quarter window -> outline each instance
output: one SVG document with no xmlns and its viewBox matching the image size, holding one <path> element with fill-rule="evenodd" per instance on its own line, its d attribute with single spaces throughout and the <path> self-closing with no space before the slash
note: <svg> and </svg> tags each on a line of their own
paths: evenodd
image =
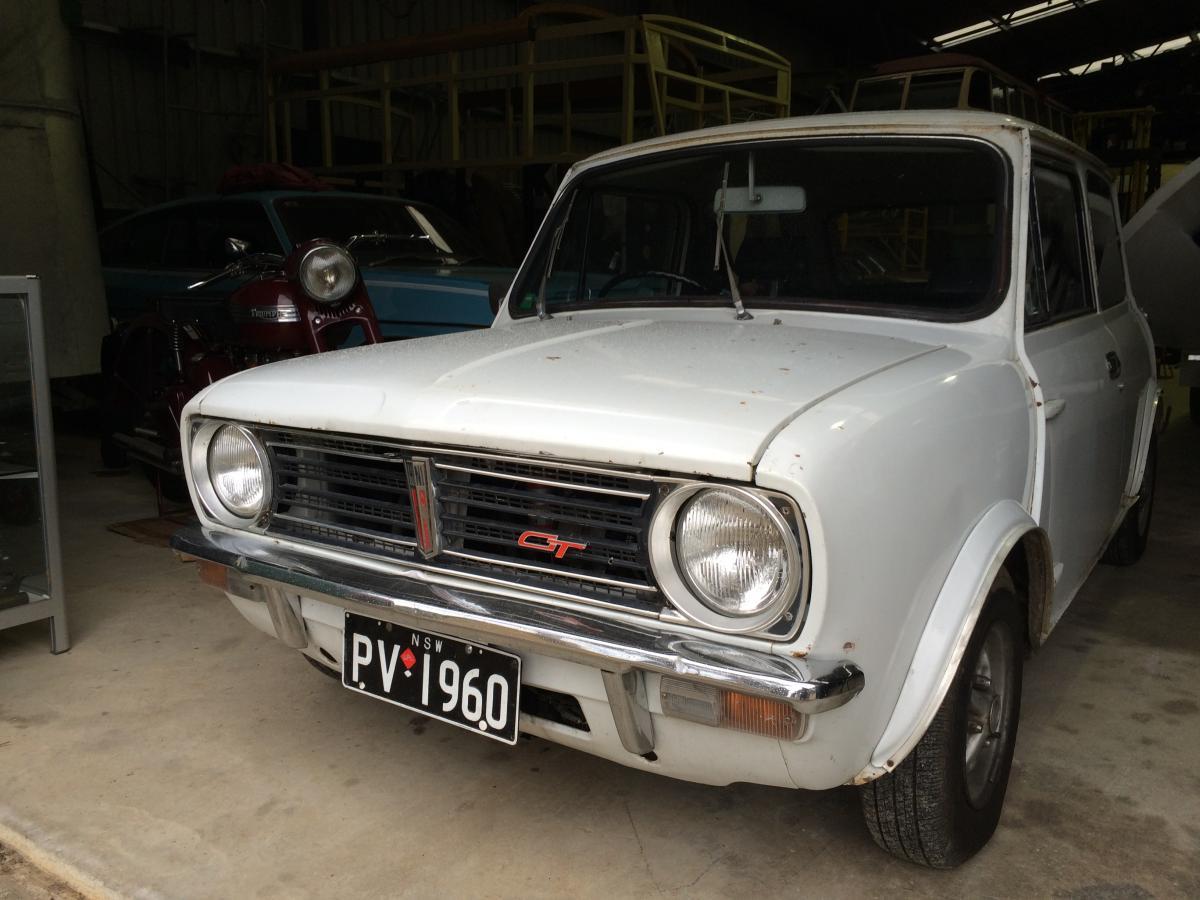
<svg viewBox="0 0 1200 900">
<path fill-rule="evenodd" d="M 1097 294 L 1101 308 L 1109 308 L 1121 302 L 1125 296 L 1125 275 L 1119 243 L 1118 219 L 1108 184 L 1096 174 L 1089 173 L 1087 181 L 1088 207 L 1090 218 L 1097 279 Z"/>
</svg>

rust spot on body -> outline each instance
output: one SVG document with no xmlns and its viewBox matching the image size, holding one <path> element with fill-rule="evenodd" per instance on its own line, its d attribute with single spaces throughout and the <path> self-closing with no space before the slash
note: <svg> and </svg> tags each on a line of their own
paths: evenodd
<svg viewBox="0 0 1200 900">
<path fill-rule="evenodd" d="M 844 642 L 843 649 L 845 651 L 852 651 L 855 647 L 855 643 L 851 641 Z"/>
</svg>

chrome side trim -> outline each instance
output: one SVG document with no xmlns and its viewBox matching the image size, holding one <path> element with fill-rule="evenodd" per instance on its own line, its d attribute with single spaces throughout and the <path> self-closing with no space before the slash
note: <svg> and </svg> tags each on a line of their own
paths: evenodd
<svg viewBox="0 0 1200 900">
<path fill-rule="evenodd" d="M 182 554 L 235 569 L 242 584 L 260 585 L 331 602 L 343 609 L 413 627 L 425 627 L 462 639 L 571 661 L 613 673 L 656 672 L 789 703 L 801 713 L 813 714 L 845 705 L 864 688 L 865 674 L 852 662 L 785 657 L 609 619 L 582 612 L 553 609 L 505 596 L 483 594 L 429 583 L 416 578 L 376 572 L 279 547 L 273 541 L 248 533 L 224 533 L 191 526 L 179 530 L 171 540 L 172 547 Z"/>
<path fill-rule="evenodd" d="M 437 469 L 480 475 L 488 477 L 554 487 L 560 487 L 587 492 L 645 500 L 650 498 L 651 494 L 647 492 L 637 492 L 614 489 L 534 477 L 516 475 L 489 470 L 443 463 L 434 463 Z M 540 468 L 565 468 L 540 462 Z M 523 461 L 510 458 L 505 461 Z M 612 471 L 603 474 L 614 475 Z M 624 477 L 623 472 L 617 477 Z"/>
</svg>

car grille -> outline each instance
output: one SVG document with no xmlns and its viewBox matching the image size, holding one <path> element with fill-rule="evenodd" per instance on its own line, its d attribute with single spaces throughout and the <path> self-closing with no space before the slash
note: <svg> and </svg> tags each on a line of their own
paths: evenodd
<svg viewBox="0 0 1200 900">
<path fill-rule="evenodd" d="M 340 547 L 457 573 L 517 584 L 656 615 L 664 608 L 649 566 L 646 540 L 656 487 L 650 477 L 473 452 L 413 447 L 369 439 L 262 427 L 259 433 L 271 457 L 274 491 L 268 533 L 304 541 Z M 430 460 L 442 550 L 430 560 L 419 554 L 405 463 L 415 458 Z M 553 552 L 519 546 L 518 541 L 527 531 L 585 545 L 556 558 Z"/>
</svg>

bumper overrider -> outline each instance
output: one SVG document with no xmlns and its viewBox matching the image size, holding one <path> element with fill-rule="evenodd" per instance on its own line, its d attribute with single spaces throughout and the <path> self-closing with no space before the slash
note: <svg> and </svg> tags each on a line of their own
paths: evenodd
<svg viewBox="0 0 1200 900">
<path fill-rule="evenodd" d="M 864 688 L 864 673 L 852 663 L 789 658 L 572 610 L 561 609 L 499 593 L 438 584 L 419 572 L 403 575 L 378 571 L 290 548 L 258 535 L 229 533 L 192 526 L 176 532 L 170 544 L 179 553 L 208 565 L 207 579 L 237 598 L 265 603 L 276 636 L 289 647 L 305 650 L 310 643 L 298 601 L 301 596 L 359 614 L 517 653 L 525 652 L 599 669 L 617 733 L 625 750 L 643 757 L 654 753 L 654 724 L 646 700 L 644 674 L 650 673 L 786 704 L 805 717 L 844 706 Z"/>
</svg>

